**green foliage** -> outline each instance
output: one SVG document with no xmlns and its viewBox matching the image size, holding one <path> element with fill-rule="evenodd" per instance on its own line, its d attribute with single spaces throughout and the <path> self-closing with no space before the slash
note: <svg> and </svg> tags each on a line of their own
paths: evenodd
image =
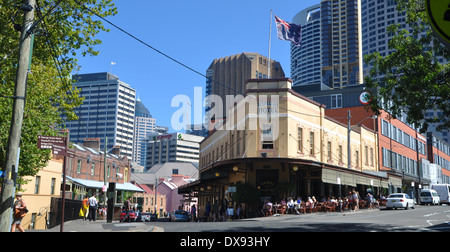
<svg viewBox="0 0 450 252">
<path fill-rule="evenodd" d="M 370 107 L 378 114 L 381 109 L 388 111 L 392 115 L 397 118 L 402 115 L 402 111 L 406 113 L 408 123 L 414 123 L 423 133 L 427 130 L 430 123 L 438 124 L 438 130 L 450 128 L 450 63 L 442 64 L 438 61 L 439 56 L 450 61 L 450 50 L 444 47 L 434 35 L 426 15 L 424 0 L 398 0 L 398 9 L 406 12 L 405 18 L 410 27 L 412 32 L 405 30 L 394 24 L 388 27 L 386 36 L 392 36 L 388 48 L 394 52 L 384 57 L 377 52 L 364 57 L 366 64 L 371 65 L 370 75 L 365 78 L 365 82 L 371 93 Z M 425 119 L 426 110 L 443 110 L 443 116 Z"/>
<path fill-rule="evenodd" d="M 102 42 L 94 37 L 101 31 L 108 31 L 100 21 L 93 20 L 92 14 L 80 6 L 73 0 L 61 1 L 51 14 L 45 15 L 60 1 L 54 0 L 36 0 L 37 6 L 35 13 L 35 21 L 45 16 L 38 25 L 35 34 L 31 68 L 31 72 L 28 76 L 26 100 L 20 147 L 19 176 L 33 176 L 46 165 L 50 157 L 50 150 L 37 149 L 37 135 L 57 135 L 57 125 L 63 124 L 61 115 L 66 115 L 69 120 L 77 120 L 74 109 L 83 103 L 78 91 L 73 88 L 70 74 L 76 66 L 76 57 L 79 52 L 84 56 L 89 55 L 93 56 L 98 54 L 94 47 Z M 20 1 L 0 0 L 0 96 L 13 96 L 18 60 L 18 52 L 20 32 L 14 30 L 14 24 L 22 24 L 24 13 L 15 5 Z M 13 99 L 0 97 L 0 168 L 3 169 L 11 121 Z M 111 0 L 85 0 L 81 2 L 103 16 L 115 15 L 117 11 Z"/>
</svg>

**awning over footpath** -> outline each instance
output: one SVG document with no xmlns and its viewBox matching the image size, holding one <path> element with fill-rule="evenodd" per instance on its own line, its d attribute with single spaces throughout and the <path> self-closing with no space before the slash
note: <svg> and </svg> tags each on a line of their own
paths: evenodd
<svg viewBox="0 0 450 252">
<path fill-rule="evenodd" d="M 100 181 L 87 180 L 74 178 L 68 176 L 65 178 L 69 180 L 73 183 L 90 188 L 103 188 L 104 184 L 104 182 Z M 116 183 L 116 190 L 126 191 L 143 192 L 145 191 L 142 189 L 130 183 Z"/>
<path fill-rule="evenodd" d="M 323 168 L 322 171 L 322 181 L 325 183 L 334 184 L 338 184 L 338 178 L 340 178 L 341 185 L 346 185 L 356 187 L 357 184 L 377 187 L 388 188 L 390 180 L 393 179 L 388 177 L 386 173 L 382 172 L 369 171 L 365 172 L 359 172 L 358 174 L 354 173 L 350 173 L 347 171 L 342 170 L 342 171 L 333 169 Z"/>
</svg>

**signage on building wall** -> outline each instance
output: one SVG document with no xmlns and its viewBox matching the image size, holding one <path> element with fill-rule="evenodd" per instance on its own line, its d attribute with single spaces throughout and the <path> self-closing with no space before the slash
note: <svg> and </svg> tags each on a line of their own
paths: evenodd
<svg viewBox="0 0 450 252">
<path fill-rule="evenodd" d="M 361 94 L 359 98 L 359 101 L 364 105 L 368 105 L 370 100 L 370 93 L 366 92 L 365 92 L 361 93 Z"/>
<path fill-rule="evenodd" d="M 268 114 L 269 113 L 278 113 L 278 104 L 277 102 L 265 101 L 258 101 L 257 106 L 258 104 L 258 113 Z"/>
<path fill-rule="evenodd" d="M 157 140 L 170 139 L 172 138 L 172 134 L 168 134 L 170 135 L 163 135 L 153 136 L 153 140 L 155 141 Z"/>
<path fill-rule="evenodd" d="M 426 0 L 426 9 L 427 15 L 432 27 L 434 32 L 442 43 L 448 48 L 450 49 L 450 1 L 440 0 Z"/>
</svg>

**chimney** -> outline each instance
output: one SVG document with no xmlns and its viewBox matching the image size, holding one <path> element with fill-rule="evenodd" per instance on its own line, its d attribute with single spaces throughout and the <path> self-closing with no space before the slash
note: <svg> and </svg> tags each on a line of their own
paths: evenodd
<svg viewBox="0 0 450 252">
<path fill-rule="evenodd" d="M 110 152 L 110 153 L 115 155 L 120 156 L 120 147 L 119 145 L 115 145 Z"/>
<path fill-rule="evenodd" d="M 84 138 L 83 143 L 84 146 L 91 148 L 97 151 L 100 151 L 100 138 Z"/>
</svg>

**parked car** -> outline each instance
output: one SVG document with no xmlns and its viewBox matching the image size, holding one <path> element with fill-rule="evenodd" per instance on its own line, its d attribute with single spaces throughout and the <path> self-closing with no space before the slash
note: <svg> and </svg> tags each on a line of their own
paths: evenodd
<svg viewBox="0 0 450 252">
<path fill-rule="evenodd" d="M 129 214 L 129 218 L 131 222 L 137 221 L 136 220 L 137 216 L 135 212 L 132 210 L 130 210 Z M 124 210 L 123 210 L 120 215 L 120 222 L 127 222 L 128 220 L 128 218 L 124 219 L 126 215 L 126 211 Z"/>
<path fill-rule="evenodd" d="M 189 222 L 190 220 L 188 212 L 183 210 L 175 210 L 169 214 L 169 221 L 184 221 Z"/>
<path fill-rule="evenodd" d="M 386 208 L 388 209 L 395 208 L 393 209 L 400 208 L 404 208 L 406 209 L 413 208 L 414 210 L 415 206 L 414 201 L 408 194 L 402 193 L 395 193 L 388 196 L 386 203 Z"/>
<path fill-rule="evenodd" d="M 146 212 L 142 213 L 140 212 L 137 217 L 136 220 L 136 221 L 143 222 L 150 221 L 150 219 L 152 215 L 151 213 L 144 213 Z"/>
<path fill-rule="evenodd" d="M 436 191 L 432 189 L 423 189 L 420 193 L 420 204 L 423 205 L 425 204 L 436 205 L 440 203 L 440 199 Z"/>
</svg>

